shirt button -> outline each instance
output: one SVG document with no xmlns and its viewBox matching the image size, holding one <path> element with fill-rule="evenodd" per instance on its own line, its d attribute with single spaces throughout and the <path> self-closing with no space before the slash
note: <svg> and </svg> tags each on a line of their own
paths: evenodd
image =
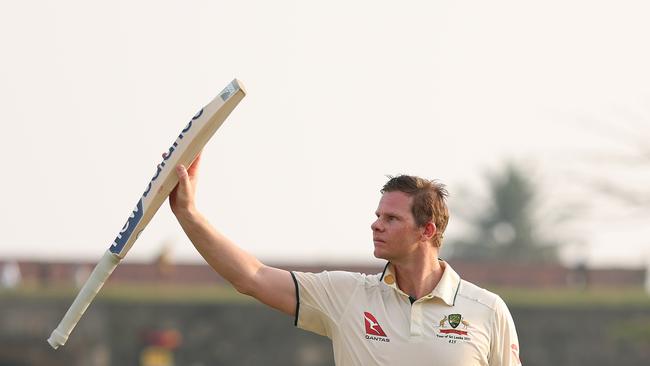
<svg viewBox="0 0 650 366">
<path fill-rule="evenodd" d="M 389 274 L 384 277 L 384 282 L 389 285 L 391 285 L 395 283 L 395 280 L 393 276 Z"/>
</svg>

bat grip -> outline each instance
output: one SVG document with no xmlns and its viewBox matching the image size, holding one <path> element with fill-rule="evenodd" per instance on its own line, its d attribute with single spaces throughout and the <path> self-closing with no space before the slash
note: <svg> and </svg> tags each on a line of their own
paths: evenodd
<svg viewBox="0 0 650 366">
<path fill-rule="evenodd" d="M 122 259 L 109 251 L 106 251 L 81 289 L 55 330 L 51 334 L 47 341 L 52 348 L 56 349 L 65 344 L 70 334 L 85 311 L 110 275 Z"/>
</svg>

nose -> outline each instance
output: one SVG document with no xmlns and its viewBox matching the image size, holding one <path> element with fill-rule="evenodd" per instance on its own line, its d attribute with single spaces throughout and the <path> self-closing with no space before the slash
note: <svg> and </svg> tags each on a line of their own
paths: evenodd
<svg viewBox="0 0 650 366">
<path fill-rule="evenodd" d="M 373 232 L 376 231 L 382 231 L 381 224 L 380 225 L 380 220 L 378 217 L 371 225 L 371 229 Z"/>
</svg>

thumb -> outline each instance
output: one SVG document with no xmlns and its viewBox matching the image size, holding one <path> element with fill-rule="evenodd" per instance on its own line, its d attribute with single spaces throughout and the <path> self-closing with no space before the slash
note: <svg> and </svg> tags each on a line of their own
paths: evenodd
<svg viewBox="0 0 650 366">
<path fill-rule="evenodd" d="M 179 165 L 176 167 L 176 171 L 178 178 L 178 184 L 173 190 L 170 195 L 170 204 L 173 212 L 176 214 L 192 208 L 194 203 L 193 191 L 188 172 L 183 165 Z"/>
<path fill-rule="evenodd" d="M 190 181 L 188 172 L 184 165 L 180 164 L 176 167 L 176 172 L 178 177 L 179 185 L 181 185 L 186 186 L 190 184 Z"/>
</svg>

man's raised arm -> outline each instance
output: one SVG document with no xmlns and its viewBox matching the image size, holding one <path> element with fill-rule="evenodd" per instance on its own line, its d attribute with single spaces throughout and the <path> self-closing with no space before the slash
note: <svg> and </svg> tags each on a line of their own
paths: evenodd
<svg viewBox="0 0 650 366">
<path fill-rule="evenodd" d="M 202 214 L 195 207 L 195 193 L 198 169 L 200 164 L 201 154 L 195 160 L 188 169 L 182 166 L 176 167 L 179 180 L 177 187 L 171 192 L 169 200 L 172 211 L 183 229 L 198 251 L 210 266 L 225 279 L 233 285 L 238 292 L 251 296 L 263 303 L 278 310 L 290 315 L 295 315 L 296 305 L 295 287 L 291 274 L 287 271 L 267 266 L 262 263 L 256 258 L 239 247 L 212 226 Z"/>
</svg>

